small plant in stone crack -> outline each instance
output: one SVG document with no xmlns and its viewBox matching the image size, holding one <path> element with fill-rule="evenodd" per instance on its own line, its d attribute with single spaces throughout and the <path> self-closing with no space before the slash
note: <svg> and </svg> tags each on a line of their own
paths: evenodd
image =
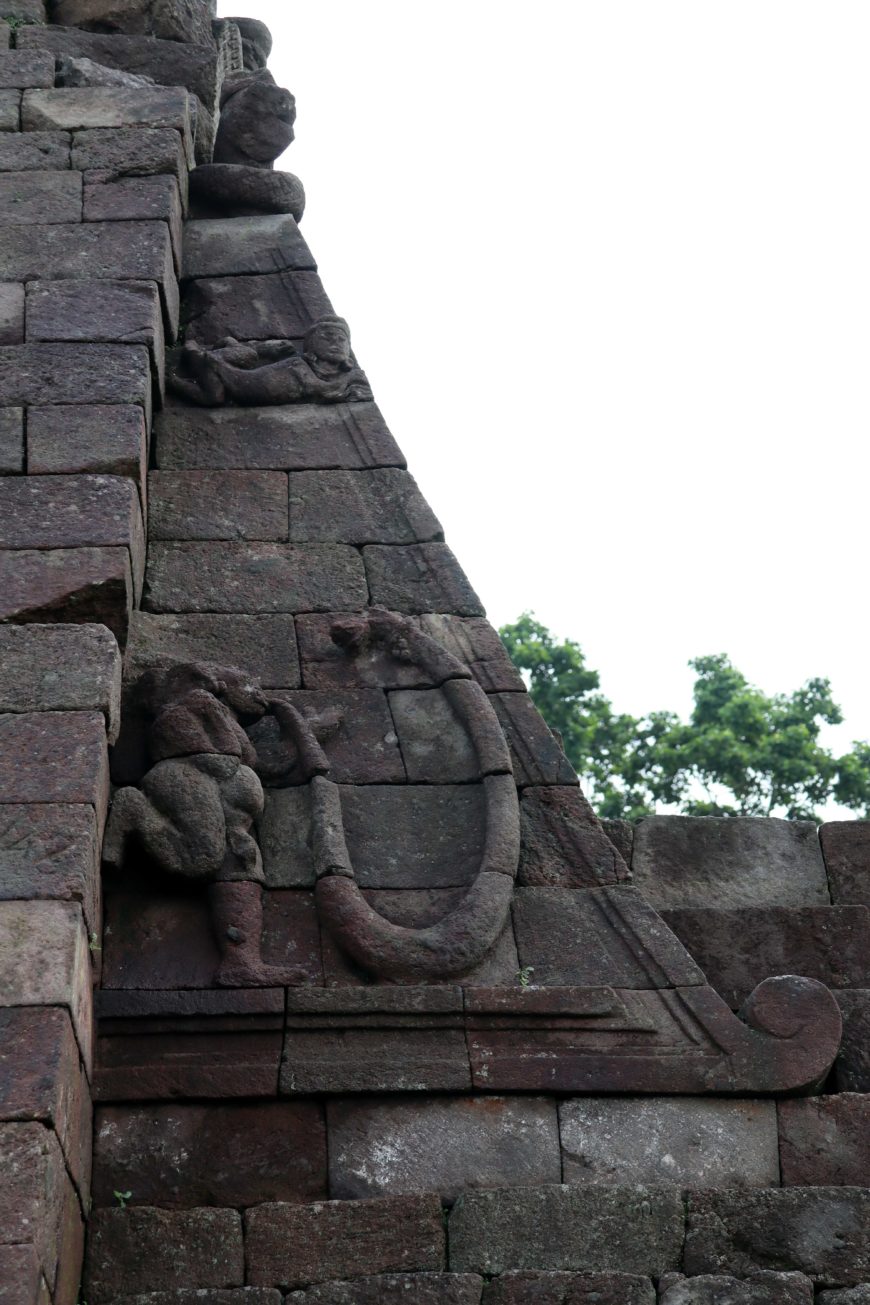
<svg viewBox="0 0 870 1305">
<path fill-rule="evenodd" d="M 132 1198 L 132 1191 L 120 1192 L 122 1191 L 115 1190 L 113 1194 L 117 1201 L 121 1210 L 126 1209 L 127 1202 Z"/>
<path fill-rule="evenodd" d="M 92 954 L 101 952 L 102 949 L 99 940 L 99 938 L 96 932 L 91 932 L 89 936 L 88 946 L 89 950 Z"/>
<path fill-rule="evenodd" d="M 531 985 L 534 972 L 534 966 L 524 966 L 518 970 L 517 975 L 520 984 L 522 988 L 527 988 Z"/>
</svg>

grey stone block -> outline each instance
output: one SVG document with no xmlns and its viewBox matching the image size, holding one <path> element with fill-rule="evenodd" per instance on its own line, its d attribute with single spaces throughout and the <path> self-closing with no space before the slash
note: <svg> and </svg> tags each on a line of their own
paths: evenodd
<svg viewBox="0 0 870 1305">
<path fill-rule="evenodd" d="M 0 408 L 0 475 L 22 474 L 24 470 L 24 416 L 23 409 L 19 407 Z"/>
<path fill-rule="evenodd" d="M 870 1305 L 870 1283 L 865 1283 L 854 1287 L 841 1290 L 823 1291 L 817 1297 L 818 1305 Z"/>
<path fill-rule="evenodd" d="M 694 818 L 675 816 L 658 816 L 644 819 L 636 826 L 632 864 L 633 880 L 656 908 L 719 908 L 767 906 L 793 907 L 829 904 L 830 900 L 823 858 L 815 826 L 809 822 L 753 818 Z"/>
<path fill-rule="evenodd" d="M 160 612 L 295 612 L 344 610 L 361 611 L 367 605 L 368 595 L 361 558 L 356 550 L 344 545 L 287 545 L 271 543 L 199 542 L 155 543 L 150 549 L 145 610 Z"/>
<path fill-rule="evenodd" d="M 94 406 L 83 404 L 28 408 L 27 441 L 28 469 L 31 474 L 98 473 L 130 477 L 143 492 L 145 483 L 147 444 L 143 408 L 133 405 L 111 404 Z"/>
<path fill-rule="evenodd" d="M 171 129 L 120 128 L 84 130 L 73 133 L 71 152 L 71 166 L 83 172 L 86 185 L 114 182 L 120 179 L 160 175 L 174 178 L 179 188 L 183 206 L 187 203 L 188 163 L 181 134 Z"/>
<path fill-rule="evenodd" d="M 11 29 L 8 22 L 0 19 L 0 49 L 8 48 L 11 42 Z"/>
<path fill-rule="evenodd" d="M 17 20 L 24 24 L 44 24 L 47 18 L 44 0 L 3 0 L 3 13 L 6 18 Z M 18 37 L 20 43 L 20 27 Z"/>
<path fill-rule="evenodd" d="M 17 35 L 18 49 L 42 49 L 73 57 L 88 58 L 103 65 L 152 78 L 157 84 L 173 87 L 183 86 L 200 98 L 207 107 L 217 105 L 218 71 L 215 47 L 211 45 L 201 46 L 179 41 L 111 33 L 85 32 L 62 26 L 20 29 Z"/>
<path fill-rule="evenodd" d="M 44 90 L 29 90 L 24 92 L 21 107 L 21 122 L 23 131 L 107 129 L 128 128 L 170 129 L 178 132 L 183 140 L 187 157 L 192 163 L 192 136 L 188 94 L 185 90 L 167 88 L 81 87 Z"/>
<path fill-rule="evenodd" d="M 95 1305 L 103 1305 L 122 1294 L 127 1297 L 158 1286 L 165 1290 L 184 1287 L 193 1282 L 204 1288 L 242 1285 L 245 1272 L 241 1216 L 236 1210 L 204 1208 L 180 1211 L 168 1211 L 156 1208 L 140 1207 L 127 1209 L 100 1209 L 93 1211 L 89 1223 L 88 1251 L 82 1296 Z"/>
<path fill-rule="evenodd" d="M 689 1274 L 728 1273 L 743 1277 L 760 1268 L 804 1273 L 820 1286 L 850 1286 L 870 1280 L 870 1189 L 851 1187 L 795 1187 L 776 1190 L 731 1190 L 690 1193 L 683 1269 Z"/>
<path fill-rule="evenodd" d="M 524 691 L 525 687 L 520 673 L 510 660 L 506 649 L 493 627 L 485 619 L 474 617 L 459 617 L 448 614 L 430 613 L 418 617 L 421 630 L 442 645 L 470 669 L 475 678 L 487 692 L 501 692 Z"/>
<path fill-rule="evenodd" d="M 483 1290 L 482 1305 L 656 1305 L 656 1290 L 651 1280 L 646 1277 L 618 1273 L 596 1274 L 576 1274 L 564 1272 L 519 1271 L 505 1274 L 489 1281 Z"/>
<path fill-rule="evenodd" d="M 484 614 L 483 607 L 448 546 L 441 541 L 407 546 L 389 546 L 371 545 L 362 549 L 372 603 L 401 613 L 443 612 L 471 616 Z"/>
<path fill-rule="evenodd" d="M 326 1108 L 329 1137 L 329 1180 L 331 1196 L 349 1199 L 436 1190 L 444 1201 L 453 1202 L 462 1192 L 479 1188 L 540 1185 L 560 1182 L 561 1170 L 555 1101 L 539 1098 L 429 1098 L 422 1100 L 387 1099 L 331 1101 Z"/>
<path fill-rule="evenodd" d="M 69 281 L 31 282 L 27 288 L 27 337 L 29 341 L 83 341 L 133 344 L 138 342 L 147 346 L 158 375 L 162 377 L 165 355 L 164 325 L 159 292 L 156 282 L 145 281 Z"/>
<path fill-rule="evenodd" d="M 734 1102 L 712 1099 L 632 1099 L 588 1097 L 561 1102 L 559 1111 L 565 1183 L 584 1185 L 619 1184 L 674 1185 L 680 1187 L 709 1187 L 776 1186 L 780 1182 L 776 1108 L 773 1102 Z"/>
<path fill-rule="evenodd" d="M 116 640 L 106 627 L 99 625 L 42 625 L 0 626 L 0 712 L 64 711 L 97 710 L 105 715 L 110 743 L 117 736 L 120 712 L 121 660 Z"/>
<path fill-rule="evenodd" d="M 679 1266 L 684 1232 L 683 1202 L 679 1191 L 635 1186 L 585 1190 L 564 1185 L 465 1193 L 455 1205 L 449 1220 L 450 1270 L 496 1274 L 518 1269 L 567 1270 L 586 1272 L 619 1272 L 658 1276 Z"/>
<path fill-rule="evenodd" d="M 326 692 L 301 690 L 284 693 L 280 696 L 299 711 L 319 731 L 321 743 L 330 766 L 331 779 L 340 784 L 361 784 L 404 783 L 405 771 L 389 711 L 383 693 L 376 689 L 361 689 L 356 691 Z M 278 727 L 274 717 L 268 717 L 249 728 L 249 733 L 264 761 L 273 760 L 279 770 L 286 759 L 286 746 L 280 741 Z"/>
<path fill-rule="evenodd" d="M 246 670 L 257 677 L 264 686 L 272 688 L 296 688 L 301 681 L 293 617 L 288 615 L 237 616 L 233 615 L 156 615 L 145 612 L 135 612 L 132 619 L 125 663 L 126 676 L 133 677 L 159 660 L 223 662 Z M 296 793 L 296 789 L 285 789 L 281 793 Z"/>
<path fill-rule="evenodd" d="M 843 1035 L 835 1066 L 836 1085 L 839 1092 L 870 1093 L 870 989 L 837 991 L 835 995 L 843 1017 Z"/>
<path fill-rule="evenodd" d="M 819 832 L 832 898 L 835 903 L 870 905 L 870 821 L 838 821 L 822 825 Z"/>
<path fill-rule="evenodd" d="M 71 134 L 62 132 L 0 134 L 0 172 L 48 169 L 57 170 L 70 167 L 71 147 Z"/>
<path fill-rule="evenodd" d="M 453 784 L 481 779 L 481 766 L 470 735 L 442 689 L 425 690 L 398 690 L 388 695 L 391 710 L 407 771 L 409 784 Z"/>
<path fill-rule="evenodd" d="M 183 215 L 179 183 L 173 175 L 159 175 L 126 177 L 104 182 L 89 182 L 84 186 L 83 217 L 85 222 L 122 221 L 163 221 L 168 223 L 176 271 L 180 271 L 181 259 Z"/>
<path fill-rule="evenodd" d="M 24 336 L 24 285 L 16 282 L 0 282 L 0 344 L 5 345 L 22 343 Z M 0 191 L 2 191 L 2 176 L 0 176 Z"/>
<path fill-rule="evenodd" d="M 390 468 L 361 471 L 310 471 L 293 473 L 290 478 L 290 538 L 300 542 L 340 542 L 361 545 L 373 543 L 388 544 L 409 544 L 442 539 L 443 533 L 440 524 L 421 494 L 413 478 L 404 470 Z"/>
<path fill-rule="evenodd" d="M 413 1305 L 480 1305 L 481 1279 L 475 1275 L 424 1273 L 388 1274 L 355 1278 L 351 1281 L 333 1282 L 290 1293 L 286 1298 L 286 1305 Z"/>
<path fill-rule="evenodd" d="M 813 1283 L 803 1274 L 761 1271 L 741 1280 L 725 1275 L 705 1275 L 689 1278 L 673 1274 L 679 1280 L 670 1282 L 671 1275 L 660 1282 L 659 1305 L 813 1305 Z"/>
<path fill-rule="evenodd" d="M 52 56 L 46 52 L 17 50 L 8 52 L 4 50 L 0 54 L 0 89 L 12 88 L 19 89 L 54 86 L 55 62 Z"/>
<path fill-rule="evenodd" d="M 259 471 L 190 471 L 168 473 L 152 472 L 149 477 L 149 533 L 152 540 L 223 540 L 244 539 L 270 541 L 287 541 L 288 535 L 287 475 L 281 472 Z"/>
<path fill-rule="evenodd" d="M 18 90 L 0 90 L 0 132 L 18 132 L 20 121 L 20 107 L 22 92 Z"/>
<path fill-rule="evenodd" d="M 26 171 L 0 173 L 0 223 L 5 226 L 27 224 L 79 223 L 82 215 L 82 190 L 81 175 L 68 170 L 62 171 Z"/>
<path fill-rule="evenodd" d="M 102 344 L 30 343 L 25 345 L 0 347 L 0 406 L 17 406 L 35 404 L 138 404 L 149 414 L 151 401 L 151 372 L 148 350 L 142 346 Z"/>
<path fill-rule="evenodd" d="M 542 785 L 577 785 L 577 777 L 559 742 L 538 711 L 527 692 L 490 694 L 489 699 L 498 717 L 510 748 L 514 771 L 518 787 Z"/>
<path fill-rule="evenodd" d="M 373 403 L 348 405 L 297 405 L 285 407 L 214 409 L 168 408 L 158 415 L 155 425 L 156 462 L 160 470 L 207 469 L 255 469 L 296 470 L 332 467 L 404 466 L 404 460 L 377 407 Z"/>
<path fill-rule="evenodd" d="M 184 233 L 183 275 L 185 279 L 270 273 L 285 270 L 289 271 L 316 270 L 316 263 L 294 219 L 288 215 L 241 217 L 221 219 L 204 219 L 187 222 Z"/>
<path fill-rule="evenodd" d="M 206 346 L 219 344 L 229 335 L 241 340 L 284 339 L 301 339 L 317 319 L 335 312 L 318 275 L 310 270 L 284 273 L 197 279 L 189 282 L 185 302 L 187 337 Z"/>
<path fill-rule="evenodd" d="M 87 622 L 102 623 L 112 630 L 122 647 L 126 638 L 128 621 L 133 602 L 133 586 L 129 548 L 122 547 L 94 548 L 85 547 L 51 550 L 0 550 L 0 618 L 20 623 L 69 622 Z"/>
</svg>

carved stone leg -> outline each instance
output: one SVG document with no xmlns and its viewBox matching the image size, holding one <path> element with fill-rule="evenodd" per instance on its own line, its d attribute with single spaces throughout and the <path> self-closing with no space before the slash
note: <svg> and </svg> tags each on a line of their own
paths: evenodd
<svg viewBox="0 0 870 1305">
<path fill-rule="evenodd" d="M 221 957 L 214 981 L 218 986 L 235 987 L 283 986 L 303 983 L 307 977 L 301 970 L 264 964 L 261 957 L 262 891 L 259 884 L 247 881 L 215 883 L 209 887 L 209 896 L 213 927 Z"/>
</svg>

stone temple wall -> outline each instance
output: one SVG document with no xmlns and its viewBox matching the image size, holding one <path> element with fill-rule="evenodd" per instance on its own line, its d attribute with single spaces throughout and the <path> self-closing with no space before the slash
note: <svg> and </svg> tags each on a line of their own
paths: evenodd
<svg viewBox="0 0 870 1305">
<path fill-rule="evenodd" d="M 292 138 L 293 100 L 264 73 L 271 39 L 253 20 L 217 20 L 207 0 L 0 0 L 0 664 L 0 1305 L 766 1305 L 863 1305 L 870 1292 L 870 825 L 669 818 L 599 824 L 495 635 L 381 416 L 301 232 L 303 186 L 272 164 Z"/>
</svg>

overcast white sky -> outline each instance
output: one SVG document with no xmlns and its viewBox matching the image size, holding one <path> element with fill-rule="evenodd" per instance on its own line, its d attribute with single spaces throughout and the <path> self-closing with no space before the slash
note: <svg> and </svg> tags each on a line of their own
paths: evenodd
<svg viewBox="0 0 870 1305">
<path fill-rule="evenodd" d="M 382 410 L 494 624 L 530 608 L 558 634 L 579 639 L 617 708 L 635 712 L 690 708 L 690 656 L 723 650 L 766 691 L 791 690 L 813 674 L 829 676 L 848 721 L 829 737 L 838 747 L 870 734 L 866 641 L 870 282 L 870 5 L 853 0 L 541 0 L 534 6 L 512 0 L 313 0 L 229 0 L 219 12 L 260 17 L 274 31 L 273 73 L 298 96 L 297 139 L 281 163 L 305 183 L 309 204 L 302 226 L 336 309 L 347 317 Z"/>
</svg>

